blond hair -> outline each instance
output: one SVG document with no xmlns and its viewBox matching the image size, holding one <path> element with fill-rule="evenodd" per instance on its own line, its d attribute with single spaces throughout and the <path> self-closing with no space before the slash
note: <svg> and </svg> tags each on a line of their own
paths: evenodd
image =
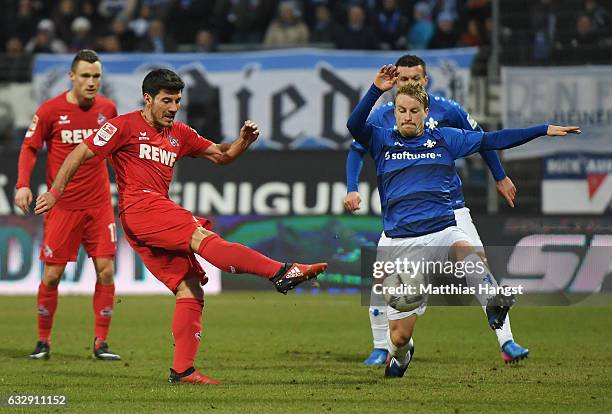
<svg viewBox="0 0 612 414">
<path fill-rule="evenodd" d="M 420 83 L 411 81 L 404 85 L 396 89 L 395 101 L 399 95 L 405 95 L 409 96 L 413 98 L 423 105 L 424 109 L 428 109 L 429 105 L 429 98 L 428 94 L 425 89 Z"/>
</svg>

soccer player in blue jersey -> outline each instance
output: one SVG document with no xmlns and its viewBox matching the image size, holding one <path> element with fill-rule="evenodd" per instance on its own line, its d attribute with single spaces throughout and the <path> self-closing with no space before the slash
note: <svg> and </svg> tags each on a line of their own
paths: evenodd
<svg viewBox="0 0 612 414">
<path fill-rule="evenodd" d="M 495 330 L 503 326 L 513 298 L 496 293 L 497 283 L 475 248 L 469 235 L 457 226 L 451 195 L 451 183 L 455 174 L 454 160 L 477 152 L 511 148 L 525 143 L 540 136 L 563 136 L 569 133 L 581 133 L 579 127 L 564 127 L 552 125 L 543 125 L 522 129 L 512 129 L 486 133 L 452 128 L 425 128 L 425 121 L 429 113 L 429 97 L 422 85 L 412 82 L 397 89 L 395 101 L 396 128 L 382 128 L 367 121 L 368 115 L 379 97 L 396 84 L 399 74 L 396 65 L 385 65 L 377 74 L 373 84 L 349 117 L 347 127 L 355 139 L 373 157 L 376 167 L 383 219 L 383 233 L 378 246 L 397 251 L 416 260 L 424 259 L 431 262 L 450 262 L 462 265 L 468 286 L 476 291 L 479 302 L 485 307 L 489 325 Z M 387 312 L 389 323 L 387 342 L 390 355 L 385 372 L 386 377 L 402 377 L 414 354 L 412 335 L 417 316 L 424 313 L 426 306 L 425 300 L 418 309 L 408 312 L 400 312 L 389 306 Z M 478 289 L 483 285 L 493 290 L 482 292 Z"/>
<path fill-rule="evenodd" d="M 429 129 L 449 127 L 478 131 L 483 131 L 470 115 L 457 103 L 451 100 L 429 94 L 429 112 L 424 125 Z M 386 348 L 386 332 L 388 327 L 386 304 L 377 302 L 374 296 L 369 308 L 369 314 L 374 345 L 372 352 L 364 362 L 367 365 L 381 365 L 385 363 L 388 352 Z M 455 173 L 452 179 L 450 191 L 457 226 L 469 235 L 484 259 L 483 244 L 471 217 L 469 208 L 466 207 L 459 175 Z M 358 192 L 358 182 L 363 163 L 363 157 L 367 151 L 357 142 L 353 141 L 347 159 L 346 168 L 348 193 L 345 199 L 345 208 L 352 212 L 359 209 L 361 198 Z M 410 82 L 418 82 L 425 88 L 429 80 L 427 74 L 426 63 L 416 55 L 404 55 L 399 58 L 395 65 L 400 72 L 395 87 L 400 87 Z M 496 151 L 481 151 L 480 153 L 493 175 L 498 192 L 506 199 L 510 206 L 514 207 L 514 200 L 516 189 L 512 181 L 506 175 Z M 514 342 L 509 319 L 506 320 L 502 328 L 495 330 L 504 361 L 511 362 L 527 357 L 528 350 Z M 367 120 L 374 125 L 384 128 L 395 127 L 394 101 L 390 101 L 373 110 Z"/>
</svg>

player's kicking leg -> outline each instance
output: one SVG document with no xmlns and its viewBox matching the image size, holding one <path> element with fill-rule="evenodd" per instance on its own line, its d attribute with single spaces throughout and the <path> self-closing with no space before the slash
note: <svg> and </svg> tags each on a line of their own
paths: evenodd
<svg viewBox="0 0 612 414">
<path fill-rule="evenodd" d="M 192 235 L 191 248 L 207 261 L 223 271 L 234 273 L 248 273 L 265 277 L 273 283 L 278 292 L 285 294 L 301 283 L 314 278 L 327 269 L 327 263 L 304 264 L 296 263 L 283 263 L 273 260 L 258 252 L 240 244 L 226 241 L 216 234 L 199 226 Z"/>
<path fill-rule="evenodd" d="M 51 334 L 55 312 L 57 307 L 58 299 L 58 286 L 66 264 L 57 264 L 45 263 L 44 268 L 43 279 L 38 287 L 37 304 L 38 339 L 34 351 L 28 356 L 32 359 L 49 359 L 50 355 Z"/>
<path fill-rule="evenodd" d="M 501 351 L 501 357 L 504 362 L 509 363 L 517 362 L 527 357 L 529 353 L 528 349 L 523 347 L 514 341 L 512 330 L 511 329 L 510 318 L 507 313 L 502 325 L 494 329 Z M 485 253 L 481 239 L 471 217 L 470 210 L 465 207 L 463 208 L 454 210 L 457 226 L 469 236 L 476 250 L 486 264 Z M 483 304 L 482 308 L 488 319 L 487 306 Z"/>
<path fill-rule="evenodd" d="M 121 359 L 120 355 L 111 351 L 107 342 L 107 338 L 110 326 L 113 311 L 115 287 L 113 275 L 114 271 L 114 263 L 112 258 L 96 257 L 93 260 L 97 276 L 97 281 L 93 298 L 93 303 L 95 327 L 94 333 L 93 350 L 94 356 L 98 359 L 108 361 L 115 361 Z"/>
</svg>

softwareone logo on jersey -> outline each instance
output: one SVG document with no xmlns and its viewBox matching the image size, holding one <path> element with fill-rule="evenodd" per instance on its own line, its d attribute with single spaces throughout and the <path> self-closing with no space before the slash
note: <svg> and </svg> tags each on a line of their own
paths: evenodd
<svg viewBox="0 0 612 414">
<path fill-rule="evenodd" d="M 409 151 L 405 150 L 400 152 L 396 152 L 386 151 L 384 157 L 385 160 L 411 160 L 432 159 L 441 158 L 442 154 L 437 153 L 433 152 L 425 152 L 413 153 Z"/>
</svg>

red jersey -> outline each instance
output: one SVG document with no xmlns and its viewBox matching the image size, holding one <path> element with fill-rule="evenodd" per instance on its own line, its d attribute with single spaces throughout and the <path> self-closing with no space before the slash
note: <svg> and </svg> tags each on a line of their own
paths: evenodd
<svg viewBox="0 0 612 414">
<path fill-rule="evenodd" d="M 174 122 L 170 128 L 164 128 L 159 132 L 145 121 L 140 110 L 119 116 L 102 126 L 96 134 L 83 142 L 97 155 L 101 157 L 110 156 L 112 166 L 115 172 L 119 197 L 119 213 L 143 199 L 143 195 L 147 193 L 157 193 L 167 197 L 175 163 L 178 159 L 188 156 L 194 156 L 200 151 L 204 150 L 210 146 L 212 142 L 198 134 L 195 130 L 180 122 Z"/>
<path fill-rule="evenodd" d="M 67 96 L 67 91 L 41 104 L 34 116 L 32 122 L 25 135 L 23 144 L 39 150 L 46 144 L 48 151 L 48 156 L 46 170 L 46 178 L 48 189 L 52 185 L 57 173 L 65 159 L 75 147 L 85 139 L 95 134 L 100 126 L 108 120 L 117 116 L 116 105 L 109 99 L 100 95 L 96 96 L 93 105 L 87 108 L 83 108 L 76 104 L 68 103 Z M 57 205 L 68 210 L 86 209 L 107 203 L 110 198 L 110 183 L 106 163 L 101 158 L 94 158 L 83 164 L 76 173 L 58 201 Z"/>
</svg>

